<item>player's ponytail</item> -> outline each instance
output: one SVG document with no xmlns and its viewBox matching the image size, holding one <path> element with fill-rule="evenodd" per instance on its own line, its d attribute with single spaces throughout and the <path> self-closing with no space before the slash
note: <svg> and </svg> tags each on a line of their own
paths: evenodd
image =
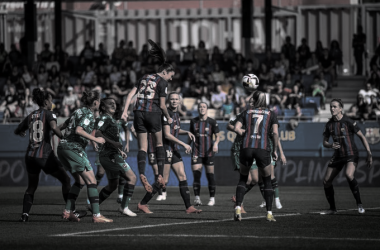
<svg viewBox="0 0 380 250">
<path fill-rule="evenodd" d="M 252 96 L 253 102 L 253 107 L 256 108 L 267 108 L 266 99 L 266 94 L 260 91 L 256 91 Z"/>
<path fill-rule="evenodd" d="M 170 64 L 166 62 L 166 55 L 163 49 L 150 39 L 147 40 L 152 47 L 149 51 L 150 56 L 154 58 L 158 63 L 159 64 L 158 71 L 159 72 L 166 70 L 166 72 L 169 72 L 174 71 L 174 67 Z"/>
<path fill-rule="evenodd" d="M 98 91 L 94 91 L 86 92 L 84 91 L 81 98 L 81 101 L 84 105 L 89 107 L 92 106 L 93 102 L 100 99 L 100 93 Z"/>
<path fill-rule="evenodd" d="M 32 96 L 33 96 L 32 98 L 33 102 L 37 104 L 38 106 L 43 107 L 45 105 L 44 101 L 48 99 L 50 94 L 48 92 L 44 91 L 39 88 L 35 88 L 33 91 Z"/>
</svg>

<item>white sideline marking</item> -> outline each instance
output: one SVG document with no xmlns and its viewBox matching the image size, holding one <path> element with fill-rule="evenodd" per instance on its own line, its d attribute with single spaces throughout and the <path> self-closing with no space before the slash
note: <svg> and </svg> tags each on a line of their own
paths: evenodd
<svg viewBox="0 0 380 250">
<path fill-rule="evenodd" d="M 357 209 L 340 209 L 336 210 L 339 212 L 348 211 L 356 211 L 359 209 L 355 208 Z M 376 207 L 372 208 L 363 208 L 366 210 L 376 210 L 380 209 L 380 207 Z M 320 211 L 318 212 L 309 212 L 313 214 L 316 213 L 318 214 L 324 211 Z M 324 210 L 325 211 L 328 209 Z"/>
<path fill-rule="evenodd" d="M 217 220 L 209 220 L 197 221 L 189 222 L 169 223 L 163 224 L 149 225 L 137 226 L 133 227 L 117 228 L 100 230 L 96 230 L 83 232 L 70 233 L 64 234 L 51 235 L 49 236 L 56 237 L 77 236 L 81 236 L 81 234 L 87 234 L 105 232 L 118 231 L 123 230 L 140 229 L 158 227 L 168 226 L 179 225 L 200 224 L 201 223 L 215 223 L 229 221 L 233 221 L 233 218 L 227 218 L 229 219 Z M 278 217 L 293 216 L 302 215 L 299 213 L 292 213 L 294 214 L 290 214 L 276 215 L 276 219 Z M 251 219 L 266 218 L 266 216 L 255 216 L 253 217 L 247 217 L 243 218 L 244 220 Z"/>
<path fill-rule="evenodd" d="M 89 235 L 71 235 L 77 237 L 100 237 L 98 236 L 105 237 L 183 237 L 206 238 L 241 238 L 274 239 L 290 239 L 313 240 L 333 240 L 356 241 L 380 241 L 380 239 L 372 238 L 337 238 L 317 237 L 313 237 L 291 236 L 261 236 L 243 235 L 239 236 L 233 235 L 199 235 L 177 234 L 132 234 L 134 235 L 128 234 L 118 234 L 114 235 L 106 234 L 93 234 Z"/>
</svg>

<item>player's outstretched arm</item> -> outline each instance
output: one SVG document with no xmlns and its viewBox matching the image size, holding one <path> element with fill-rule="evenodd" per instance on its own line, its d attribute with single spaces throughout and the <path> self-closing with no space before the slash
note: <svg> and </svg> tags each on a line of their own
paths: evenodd
<svg viewBox="0 0 380 250">
<path fill-rule="evenodd" d="M 105 143 L 105 139 L 101 137 L 95 137 L 92 135 L 87 133 L 81 126 L 77 126 L 75 130 L 75 133 L 85 138 L 96 142 L 100 144 L 104 144 Z"/>
<path fill-rule="evenodd" d="M 179 134 L 183 135 L 181 134 L 187 134 L 190 140 L 191 141 L 195 141 L 195 136 L 189 131 L 187 131 L 180 129 Z"/>
<path fill-rule="evenodd" d="M 365 137 L 362 133 L 363 132 L 359 131 L 358 132 L 357 134 L 363 144 L 363 145 L 366 149 L 367 153 L 367 158 L 366 160 L 368 168 L 371 168 L 372 166 L 372 155 L 370 147 Z"/>
<path fill-rule="evenodd" d="M 122 119 L 126 122 L 127 122 L 128 114 L 128 109 L 130 104 L 133 97 L 137 92 L 137 88 L 135 87 L 133 87 L 133 88 L 129 93 L 127 96 L 126 102 L 124 108 L 123 115 L 122 113 L 121 119 Z"/>
</svg>

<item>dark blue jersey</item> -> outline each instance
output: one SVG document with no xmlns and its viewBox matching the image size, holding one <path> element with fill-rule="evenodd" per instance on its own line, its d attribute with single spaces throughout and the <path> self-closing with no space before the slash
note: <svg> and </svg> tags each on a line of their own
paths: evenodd
<svg viewBox="0 0 380 250">
<path fill-rule="evenodd" d="M 57 121 L 56 115 L 51 111 L 44 109 L 38 109 L 29 114 L 19 125 L 18 130 L 23 131 L 29 130 L 29 143 L 27 151 L 28 156 L 38 158 L 48 158 L 48 157 L 52 151 L 51 140 L 51 132 L 50 121 Z"/>
<path fill-rule="evenodd" d="M 157 112 L 161 113 L 160 102 L 160 97 L 166 97 L 168 84 L 166 80 L 165 80 L 157 74 L 146 74 L 136 83 L 135 87 L 137 88 L 137 98 L 134 110 L 136 111 L 151 112 Z"/>
<path fill-rule="evenodd" d="M 196 140 L 194 143 L 193 156 L 202 157 L 209 157 L 213 156 L 213 135 L 219 133 L 219 129 L 218 125 L 215 120 L 209 117 L 204 121 L 197 117 L 190 120 L 190 132 L 194 134 Z"/>
<path fill-rule="evenodd" d="M 177 138 L 179 137 L 180 125 L 181 127 L 179 113 L 177 112 L 173 112 L 169 107 L 168 111 L 169 115 L 173 120 L 173 121 L 170 125 L 168 122 L 165 116 L 163 114 L 162 118 L 162 122 L 163 126 L 167 125 L 170 126 L 170 134 Z M 163 142 L 165 149 L 171 151 L 175 151 L 179 150 L 179 148 L 178 144 L 165 138 L 164 131 L 163 133 Z"/>
<path fill-rule="evenodd" d="M 335 150 L 335 156 L 341 157 L 348 156 L 357 155 L 358 151 L 354 141 L 354 135 L 358 133 L 360 130 L 355 122 L 349 119 L 347 116 L 343 115 L 342 119 L 338 121 L 331 119 L 326 123 L 324 131 L 323 136 L 328 138 L 331 136 L 334 142 L 338 142 L 340 144 L 340 148 Z"/>
<path fill-rule="evenodd" d="M 251 110 L 244 111 L 242 116 L 240 116 L 238 121 L 240 121 L 246 128 L 243 140 L 242 148 L 249 148 L 264 149 L 271 152 L 270 139 L 271 141 L 272 125 L 274 124 L 278 124 L 277 118 L 276 114 L 268 109 L 249 109 Z"/>
</svg>

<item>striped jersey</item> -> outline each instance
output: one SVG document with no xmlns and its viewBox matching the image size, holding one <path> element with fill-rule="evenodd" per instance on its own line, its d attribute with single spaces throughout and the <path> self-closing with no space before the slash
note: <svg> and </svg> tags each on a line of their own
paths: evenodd
<svg viewBox="0 0 380 250">
<path fill-rule="evenodd" d="M 196 139 L 194 143 L 193 152 L 193 156 L 200 157 L 209 157 L 213 156 L 213 135 L 219 133 L 219 129 L 218 125 L 215 120 L 209 117 L 204 121 L 197 117 L 190 120 L 190 132 L 193 133 Z"/>
<path fill-rule="evenodd" d="M 166 97 L 168 84 L 166 80 L 165 80 L 157 74 L 146 74 L 136 83 L 135 87 L 137 88 L 137 98 L 135 106 L 133 111 L 153 112 L 157 112 L 161 113 L 160 102 L 160 97 Z"/>
<path fill-rule="evenodd" d="M 75 110 L 71 115 L 64 123 L 68 124 L 65 130 L 64 138 L 60 142 L 59 147 L 63 149 L 72 149 L 76 148 L 84 150 L 88 144 L 88 139 L 76 134 L 76 127 L 81 126 L 86 133 L 91 134 L 94 129 L 95 120 L 93 112 L 87 107 L 82 107 L 82 108 Z"/>
<path fill-rule="evenodd" d="M 177 112 L 172 111 L 169 107 L 168 110 L 169 115 L 173 120 L 173 121 L 170 125 L 168 122 L 165 116 L 163 114 L 162 117 L 162 122 L 163 126 L 167 125 L 170 126 L 170 134 L 177 138 L 179 137 L 180 126 L 180 120 L 179 113 Z M 164 131 L 163 134 L 163 143 L 166 151 L 167 150 L 171 151 L 175 151 L 179 150 L 179 145 L 176 143 L 165 138 Z"/>
<path fill-rule="evenodd" d="M 357 155 L 358 151 L 354 141 L 354 135 L 358 133 L 360 130 L 355 122 L 350 119 L 345 115 L 343 115 L 342 119 L 338 121 L 331 119 L 326 123 L 324 131 L 323 136 L 328 138 L 331 136 L 334 142 L 338 142 L 340 144 L 340 148 L 335 150 L 334 155 L 338 157 Z"/>
<path fill-rule="evenodd" d="M 50 121 L 57 121 L 56 115 L 52 111 L 44 109 L 38 109 L 29 114 L 18 126 L 18 130 L 23 131 L 29 130 L 29 143 L 27 151 L 27 155 L 30 157 L 41 158 L 48 158 L 48 157 L 52 151 L 51 140 L 51 132 Z"/>
<path fill-rule="evenodd" d="M 277 116 L 274 112 L 268 109 L 256 109 L 251 109 L 243 112 L 242 116 L 240 116 L 238 121 L 240 121 L 246 128 L 245 134 L 243 139 L 242 148 L 250 148 L 263 149 L 271 152 L 271 142 L 270 144 L 272 129 L 272 124 L 278 124 Z"/>
</svg>

